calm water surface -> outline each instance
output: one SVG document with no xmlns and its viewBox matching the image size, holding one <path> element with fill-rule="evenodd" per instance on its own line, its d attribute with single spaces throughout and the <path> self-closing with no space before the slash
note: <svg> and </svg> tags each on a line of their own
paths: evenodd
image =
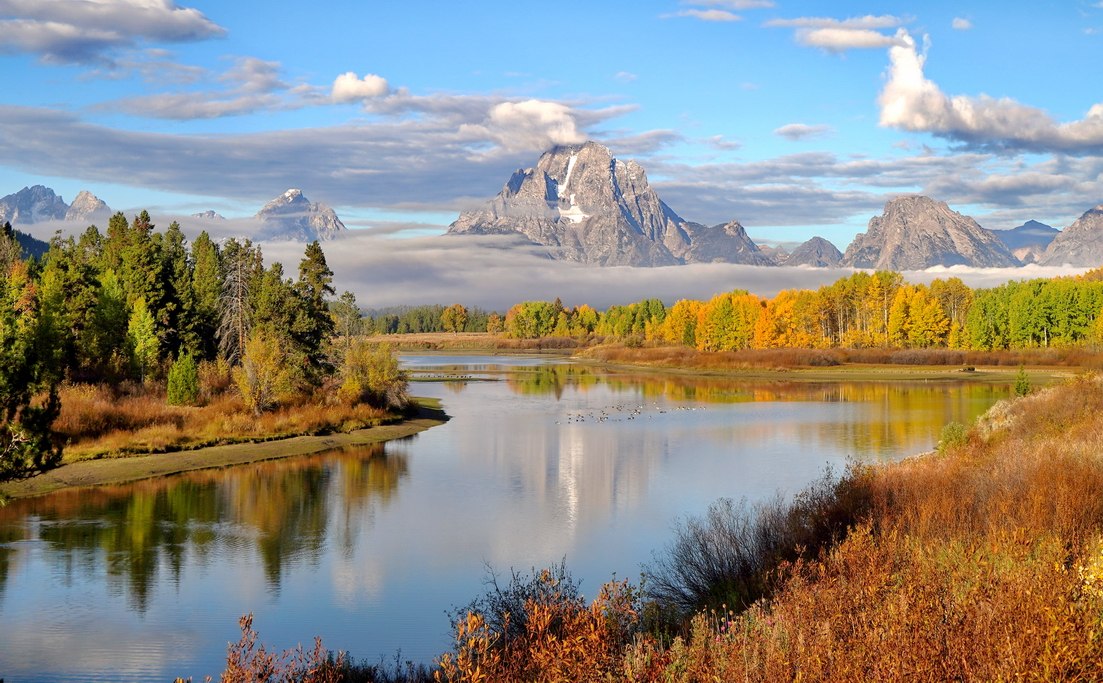
<svg viewBox="0 0 1103 683">
<path fill-rule="evenodd" d="M 423 380 L 456 373 L 464 380 L 415 382 L 412 393 L 441 398 L 451 421 L 406 441 L 120 486 L 66 492 L 0 507 L 0 677 L 14 681 L 163 680 L 221 672 L 227 643 L 238 639 L 237 618 L 251 612 L 263 643 L 282 649 L 321 635 L 326 645 L 373 661 L 394 656 L 428 663 L 449 646 L 447 610 L 480 594 L 487 565 L 501 571 L 546 566 L 564 558 L 588 596 L 613 575 L 635 579 L 644 563 L 667 543 L 674 520 L 701 512 L 719 496 L 763 499 L 780 490 L 792 494 L 831 466 L 840 471 L 848 460 L 887 461 L 931 448 L 946 421 L 968 421 L 1011 392 L 1008 387 L 944 382 L 890 383 L 784 383 L 609 372 L 561 360 L 535 357 L 407 356 L 403 361 Z"/>
</svg>

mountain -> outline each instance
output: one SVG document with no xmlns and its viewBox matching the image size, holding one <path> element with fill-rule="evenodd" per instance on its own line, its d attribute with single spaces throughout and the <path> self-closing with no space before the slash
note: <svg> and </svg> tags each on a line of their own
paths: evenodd
<svg viewBox="0 0 1103 683">
<path fill-rule="evenodd" d="M 709 227 L 694 223 L 683 223 L 682 227 L 689 238 L 689 247 L 681 254 L 685 263 L 732 263 L 768 266 L 777 265 L 776 261 L 761 250 L 749 237 L 741 224 L 734 220 L 727 223 Z"/>
<path fill-rule="evenodd" d="M 819 236 L 815 236 L 798 246 L 781 264 L 787 266 L 806 266 L 832 268 L 839 267 L 844 256 L 833 243 Z"/>
<path fill-rule="evenodd" d="M 653 266 L 716 261 L 765 265 L 772 263 L 747 236 L 742 226 L 735 221 L 710 227 L 685 221 L 661 200 L 649 184 L 643 167 L 633 160 L 625 161 L 614 158 L 609 149 L 593 141 L 582 144 L 555 147 L 542 155 L 534 168 L 517 170 L 494 199 L 480 209 L 463 212 L 448 228 L 448 234 L 518 234 L 547 249 L 553 258 L 603 266 Z"/>
<path fill-rule="evenodd" d="M 1086 212 L 1073 223 L 1057 234 L 1049 244 L 1038 263 L 1042 265 L 1064 265 L 1096 267 L 1103 265 L 1103 203 Z"/>
<path fill-rule="evenodd" d="M 202 212 L 192 214 L 192 217 L 197 218 L 208 220 L 216 220 L 218 221 L 225 220 L 225 217 L 218 213 L 212 210 L 207 210 Z"/>
<path fill-rule="evenodd" d="M 7 221 L 14 225 L 21 224 L 30 224 L 50 220 L 63 220 L 69 207 L 53 190 L 41 185 L 37 185 L 30 187 L 25 187 L 16 193 L 0 198 L 0 223 Z"/>
<path fill-rule="evenodd" d="M 1034 220 L 1030 220 L 1019 226 L 1011 229 L 993 231 L 1004 243 L 1016 258 L 1023 263 L 1032 263 L 1038 261 L 1050 243 L 1060 231 L 1050 226 Z"/>
<path fill-rule="evenodd" d="M 983 228 L 971 218 L 951 210 L 946 204 L 924 196 L 904 196 L 887 201 L 883 214 L 870 219 L 867 232 L 858 234 L 845 252 L 842 266 L 895 270 L 919 270 L 938 265 L 948 266 L 961 264 L 977 267 L 1012 267 L 1021 265 L 1004 244 L 993 232 Z"/>
<path fill-rule="evenodd" d="M 311 203 L 299 189 L 289 189 L 280 196 L 270 201 L 256 214 L 255 218 L 265 224 L 257 238 L 264 240 L 287 240 L 309 242 L 316 240 L 331 240 L 347 229 L 331 208 L 321 203 Z"/>
<path fill-rule="evenodd" d="M 90 224 L 98 221 L 102 223 L 110 219 L 112 212 L 106 203 L 86 190 L 81 190 L 67 209 L 64 216 L 65 221 L 77 221 Z"/>
</svg>

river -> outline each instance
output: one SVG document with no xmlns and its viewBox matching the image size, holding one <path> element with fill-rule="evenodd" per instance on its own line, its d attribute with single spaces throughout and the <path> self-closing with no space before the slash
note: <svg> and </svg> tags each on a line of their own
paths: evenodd
<svg viewBox="0 0 1103 683">
<path fill-rule="evenodd" d="M 0 516 L 0 679 L 16 681 L 148 681 L 219 674 L 240 616 L 251 612 L 262 642 L 277 648 L 311 644 L 313 636 L 360 659 L 428 662 L 450 646 L 447 611 L 481 594 L 489 567 L 500 573 L 547 566 L 564 559 L 588 597 L 612 577 L 637 579 L 642 566 L 669 541 L 675 520 L 701 511 L 720 496 L 755 500 L 796 491 L 831 467 L 840 472 L 848 462 L 889 461 L 932 448 L 944 423 L 969 421 L 1010 392 L 1009 385 L 970 382 L 785 382 L 615 371 L 548 357 L 404 356 L 403 363 L 414 372 L 413 394 L 440 398 L 451 421 L 408 440 L 370 447 L 203 472 L 126 485 L 73 490 L 7 504 Z"/>
</svg>

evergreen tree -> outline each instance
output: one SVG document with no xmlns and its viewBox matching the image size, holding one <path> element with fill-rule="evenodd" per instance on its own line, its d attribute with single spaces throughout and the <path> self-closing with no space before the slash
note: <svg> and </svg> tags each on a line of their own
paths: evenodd
<svg viewBox="0 0 1103 683">
<path fill-rule="evenodd" d="M 332 283 L 333 273 L 329 268 L 320 244 L 316 240 L 307 246 L 299 267 L 299 277 L 296 288 L 303 304 L 298 311 L 298 318 L 292 328 L 295 339 L 306 357 L 308 367 L 307 380 L 313 384 L 319 383 L 322 377 L 333 372 L 333 368 L 326 355 L 326 345 L 335 334 L 335 324 L 329 312 L 325 297 L 335 293 Z"/>
<path fill-rule="evenodd" d="M 15 261 L 0 280 L 0 479 L 22 476 L 54 466 L 60 462 L 61 447 L 54 442 L 50 427 L 61 410 L 57 388 L 60 380 L 59 355 L 55 346 L 56 334 L 48 313 L 43 309 L 25 262 Z M 33 400 L 43 394 L 45 399 Z"/>
<path fill-rule="evenodd" d="M 220 254 L 217 246 L 204 230 L 194 241 L 191 248 L 193 266 L 192 281 L 193 310 L 192 317 L 192 332 L 196 340 L 195 345 L 190 347 L 197 351 L 201 359 L 212 360 L 216 357 L 218 349 L 217 334 L 219 329 L 223 279 Z"/>
<path fill-rule="evenodd" d="M 195 349 L 200 345 L 195 323 L 195 300 L 192 282 L 192 266 L 189 260 L 185 237 L 178 223 L 172 222 L 164 235 L 161 252 L 161 262 L 162 279 L 165 284 L 165 293 L 162 305 L 163 326 L 159 332 L 162 354 L 167 357 L 178 356 L 183 349 Z"/>
</svg>

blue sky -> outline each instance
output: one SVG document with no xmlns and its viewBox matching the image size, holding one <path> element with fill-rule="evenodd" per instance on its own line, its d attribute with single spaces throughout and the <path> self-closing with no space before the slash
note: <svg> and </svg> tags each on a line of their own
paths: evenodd
<svg viewBox="0 0 1103 683">
<path fill-rule="evenodd" d="M 1098 79 L 1103 56 L 1103 3 L 798 2 L 751 0 L 520 3 L 514 2 L 172 2 L 158 0 L 0 0 L 0 67 L 7 96 L 0 108 L 0 195 L 40 182 L 68 199 L 87 188 L 118 210 L 149 209 L 184 215 L 212 208 L 231 218 L 249 215 L 290 186 L 334 207 L 349 226 L 409 235 L 440 232 L 461 211 L 494 196 L 514 168 L 531 166 L 548 145 L 594 139 L 643 164 L 661 197 L 685 219 L 711 224 L 737 218 L 759 242 L 797 242 L 819 234 L 844 248 L 891 196 L 902 193 L 927 193 L 992 228 L 1009 228 L 1033 218 L 1061 228 L 1103 200 L 1103 96 Z"/>
</svg>

